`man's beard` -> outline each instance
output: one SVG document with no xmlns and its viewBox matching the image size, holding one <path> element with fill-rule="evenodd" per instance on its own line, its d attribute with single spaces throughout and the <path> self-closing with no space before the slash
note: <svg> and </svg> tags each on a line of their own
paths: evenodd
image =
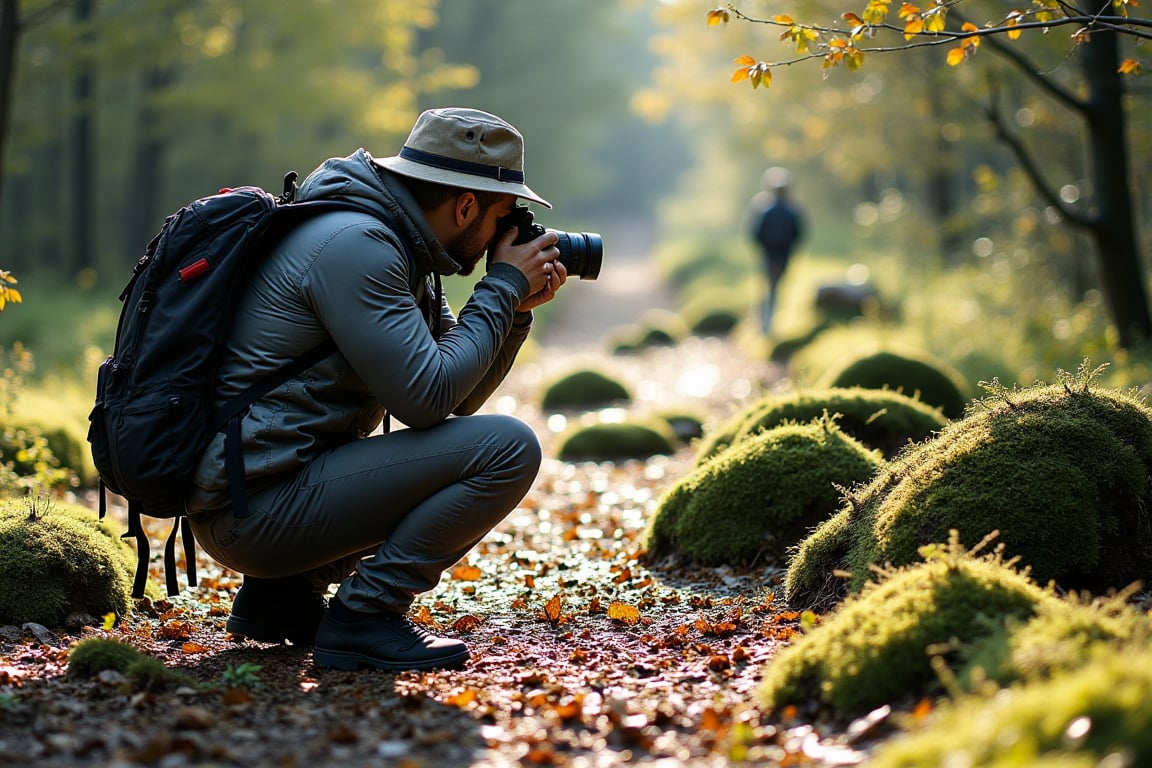
<svg viewBox="0 0 1152 768">
<path fill-rule="evenodd" d="M 471 274 L 475 267 L 484 256 L 490 244 L 480 241 L 479 233 L 484 219 L 481 215 L 453 238 L 451 242 L 445 244 L 445 251 L 460 267 L 457 274 L 467 276 Z"/>
</svg>

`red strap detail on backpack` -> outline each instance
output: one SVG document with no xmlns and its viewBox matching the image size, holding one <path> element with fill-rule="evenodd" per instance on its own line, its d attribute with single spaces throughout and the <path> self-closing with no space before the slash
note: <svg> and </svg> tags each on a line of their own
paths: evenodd
<svg viewBox="0 0 1152 768">
<path fill-rule="evenodd" d="M 182 269 L 178 273 L 180 281 L 188 282 L 197 278 L 207 273 L 212 267 L 211 263 L 206 258 L 202 258 L 197 261 Z"/>
</svg>

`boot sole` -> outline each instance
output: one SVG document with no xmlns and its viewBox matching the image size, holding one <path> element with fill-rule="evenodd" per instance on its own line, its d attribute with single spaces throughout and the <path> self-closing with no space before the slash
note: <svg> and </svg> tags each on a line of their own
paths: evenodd
<svg viewBox="0 0 1152 768">
<path fill-rule="evenodd" d="M 441 658 L 427 660 L 420 662 L 403 662 L 381 659 L 357 653 L 326 650 L 314 648 L 313 659 L 316 666 L 353 671 L 366 666 L 391 671 L 450 669 L 461 667 L 469 658 L 469 653 L 466 649 L 459 653 Z"/>
<path fill-rule="evenodd" d="M 230 634 L 263 643 L 277 643 L 281 644 L 287 641 L 295 645 L 314 645 L 314 635 L 304 639 L 294 637 L 288 632 L 275 632 L 266 624 L 232 616 L 226 621 L 225 630 Z"/>
</svg>

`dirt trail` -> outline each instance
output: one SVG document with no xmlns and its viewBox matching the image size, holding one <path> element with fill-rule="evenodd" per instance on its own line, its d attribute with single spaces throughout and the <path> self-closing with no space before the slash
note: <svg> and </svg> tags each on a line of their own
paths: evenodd
<svg viewBox="0 0 1152 768">
<path fill-rule="evenodd" d="M 572 350 L 602 349 L 611 334 L 623 326 L 639 321 L 645 312 L 654 309 L 677 310 L 677 302 L 673 290 L 661 277 L 652 260 L 652 248 L 656 233 L 655 224 L 649 221 L 629 219 L 599 223 L 597 227 L 604 241 L 604 257 L 602 270 L 596 281 L 571 280 L 557 300 L 548 322 L 537 339 L 543 347 L 557 347 Z"/>
</svg>

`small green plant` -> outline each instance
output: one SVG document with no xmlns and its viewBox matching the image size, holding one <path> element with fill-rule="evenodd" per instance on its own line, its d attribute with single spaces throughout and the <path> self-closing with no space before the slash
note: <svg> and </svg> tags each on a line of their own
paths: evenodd
<svg viewBox="0 0 1152 768">
<path fill-rule="evenodd" d="M 68 656 L 68 675 L 76 677 L 91 677 L 108 670 L 126 673 L 133 664 L 144 658 L 144 654 L 137 649 L 113 638 L 86 638 L 76 643 L 70 650 Z"/>
<path fill-rule="evenodd" d="M 9 713 L 15 712 L 21 707 L 22 703 L 18 692 L 12 691 L 0 692 L 0 712 Z"/>
<path fill-rule="evenodd" d="M 261 687 L 263 682 L 258 675 L 264 665 L 246 662 L 236 666 L 228 666 L 220 675 L 220 685 L 225 688 L 246 688 L 250 690 L 254 690 Z"/>
</svg>

